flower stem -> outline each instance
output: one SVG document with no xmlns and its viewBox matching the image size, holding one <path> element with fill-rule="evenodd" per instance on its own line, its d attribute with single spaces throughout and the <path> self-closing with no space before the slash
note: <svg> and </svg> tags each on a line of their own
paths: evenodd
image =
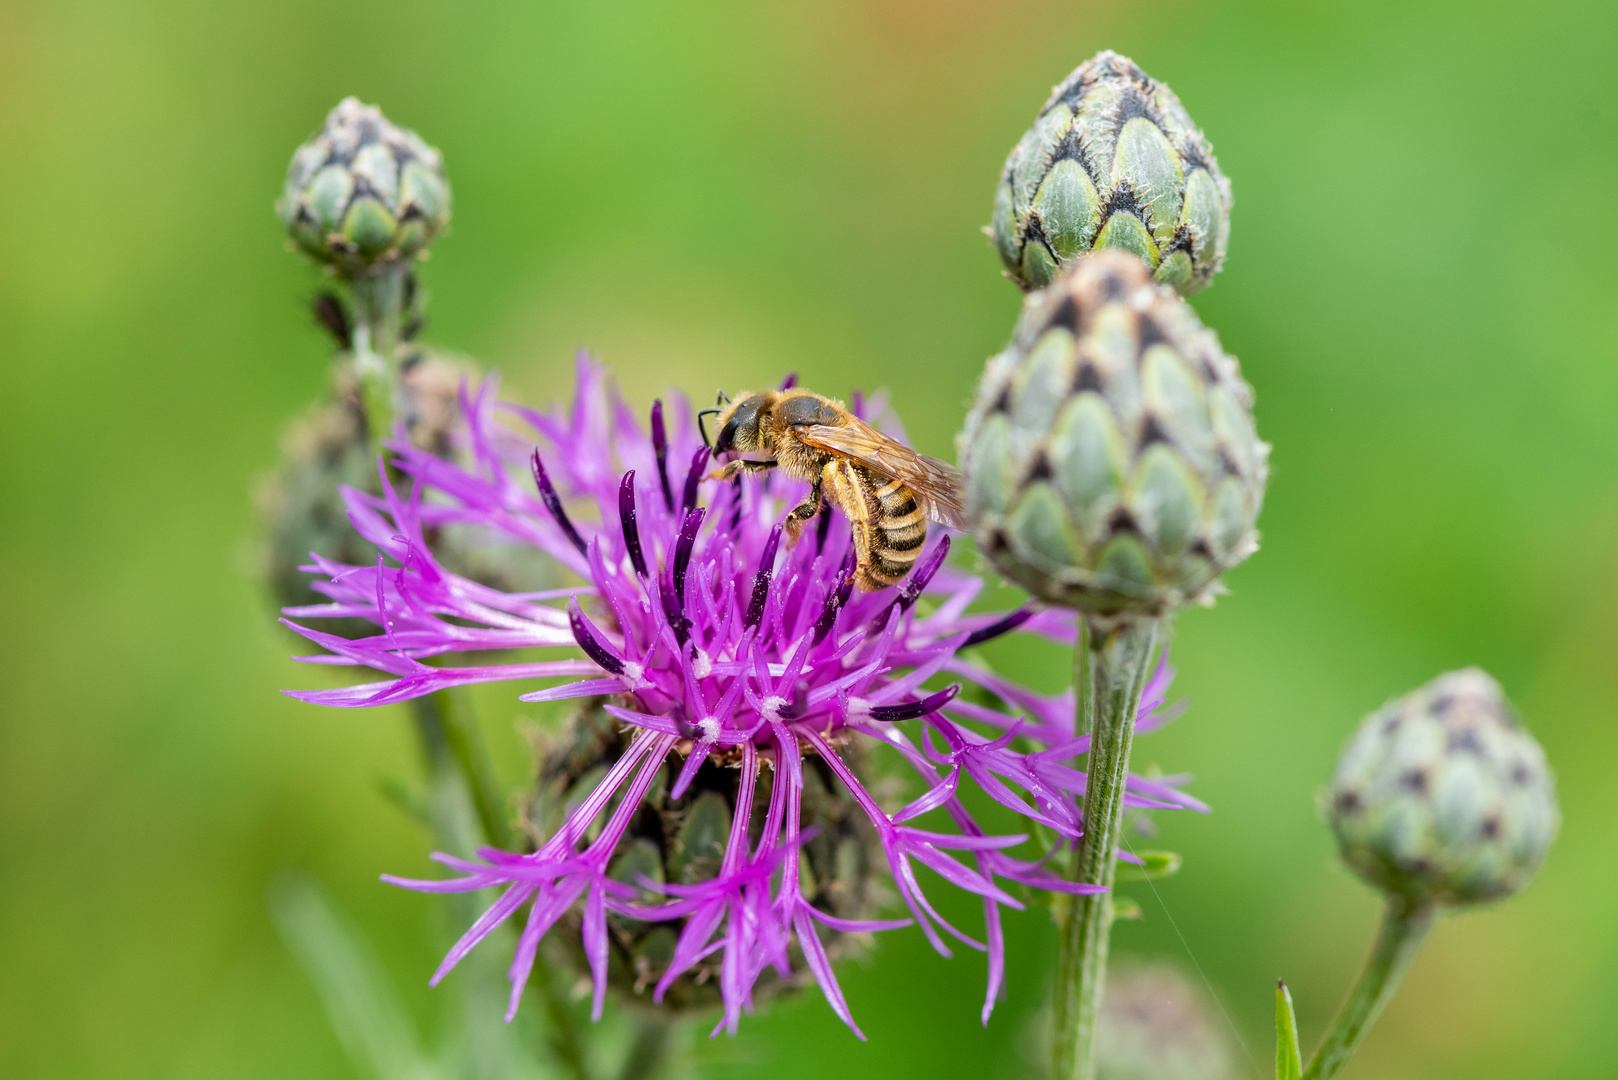
<svg viewBox="0 0 1618 1080">
<path fill-rule="evenodd" d="M 1157 629 L 1155 620 L 1126 621 L 1112 628 L 1090 625 L 1078 640 L 1075 669 L 1075 729 L 1091 733 L 1083 814 L 1085 831 L 1078 844 L 1072 877 L 1075 881 L 1112 888 L 1125 787 L 1140 695 L 1146 678 Z M 1095 1073 L 1095 1026 L 1106 970 L 1112 906 L 1110 891 L 1071 897 L 1062 914 L 1052 1027 L 1051 1080 L 1093 1080 Z"/>
<path fill-rule="evenodd" d="M 463 690 L 440 690 L 410 702 L 429 780 L 431 818 L 443 849 L 465 857 L 487 842 L 514 851 L 510 825 L 498 809 L 500 802 L 471 703 Z M 563 982 L 542 958 L 535 966 L 531 977 L 541 988 L 547 1016 L 546 1039 L 551 1053 L 569 1080 L 593 1080 L 588 1068 L 579 1025 Z M 451 917 L 458 928 L 469 925 L 480 905 L 471 894 L 450 897 Z"/>
<path fill-rule="evenodd" d="M 661 1080 L 665 1076 L 673 1044 L 674 1026 L 666 1014 L 645 1009 L 635 1009 L 633 1013 L 636 1031 L 629 1055 L 619 1073 L 622 1080 Z"/>
<path fill-rule="evenodd" d="M 550 1052 L 570 1080 L 594 1080 L 588 1067 L 573 1003 L 569 1000 L 564 982 L 542 957 L 536 964 L 530 977 L 531 981 L 539 984 L 547 1013 L 546 1039 Z"/>
<path fill-rule="evenodd" d="M 382 442 L 390 436 L 394 420 L 399 410 L 399 377 L 396 353 L 401 334 L 406 277 L 410 271 L 407 264 L 389 266 L 376 272 L 358 275 L 350 279 L 354 316 L 353 363 L 360 386 L 369 439 L 374 450 L 380 451 Z"/>
<path fill-rule="evenodd" d="M 516 851 L 516 842 L 505 798 L 494 775 L 492 763 L 482 738 L 470 697 L 463 687 L 436 692 L 432 697 L 441 716 L 444 739 L 466 783 L 483 832 L 490 844 L 507 851 Z"/>
<path fill-rule="evenodd" d="M 1304 1080 L 1330 1080 L 1345 1066 L 1384 1007 L 1392 997 L 1404 974 L 1418 953 L 1435 920 L 1435 907 L 1430 903 L 1417 904 L 1395 895 L 1389 895 L 1382 923 L 1372 954 L 1362 975 L 1334 1021 L 1333 1025 L 1304 1072 Z"/>
</svg>

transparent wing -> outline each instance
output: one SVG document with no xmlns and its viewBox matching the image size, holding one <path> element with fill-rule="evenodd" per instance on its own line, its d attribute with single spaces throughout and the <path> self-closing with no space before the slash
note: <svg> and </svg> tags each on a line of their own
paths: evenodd
<svg viewBox="0 0 1618 1080">
<path fill-rule="evenodd" d="M 944 462 L 918 453 L 863 422 L 851 417 L 844 426 L 814 425 L 798 431 L 798 436 L 807 444 L 854 460 L 871 470 L 902 482 L 914 493 L 925 515 L 934 521 L 959 530 L 965 528 L 961 497 L 961 478 L 957 470 Z"/>
</svg>

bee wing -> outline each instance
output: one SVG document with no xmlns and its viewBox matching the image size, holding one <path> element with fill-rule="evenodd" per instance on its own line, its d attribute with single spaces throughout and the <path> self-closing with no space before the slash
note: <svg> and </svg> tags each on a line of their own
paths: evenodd
<svg viewBox="0 0 1618 1080">
<path fill-rule="evenodd" d="M 875 472 L 904 483 L 913 492 L 925 515 L 933 521 L 957 529 L 966 529 L 961 499 L 961 477 L 956 469 L 944 462 L 918 453 L 861 421 L 851 417 L 844 426 L 814 425 L 795 432 L 807 444 L 854 460 Z"/>
</svg>

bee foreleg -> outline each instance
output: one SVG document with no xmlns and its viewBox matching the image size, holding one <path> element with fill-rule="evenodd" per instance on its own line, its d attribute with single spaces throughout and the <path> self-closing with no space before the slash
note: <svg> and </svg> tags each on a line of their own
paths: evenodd
<svg viewBox="0 0 1618 1080">
<path fill-rule="evenodd" d="M 728 463 L 723 467 L 708 474 L 706 479 L 723 481 L 728 482 L 744 471 L 753 472 L 762 472 L 776 467 L 778 463 L 772 460 L 768 461 L 758 461 L 742 459 L 738 459 Z"/>
<path fill-rule="evenodd" d="M 819 514 L 822 504 L 821 481 L 817 478 L 805 501 L 788 513 L 785 523 L 785 532 L 789 547 L 796 544 L 806 524 Z"/>
</svg>

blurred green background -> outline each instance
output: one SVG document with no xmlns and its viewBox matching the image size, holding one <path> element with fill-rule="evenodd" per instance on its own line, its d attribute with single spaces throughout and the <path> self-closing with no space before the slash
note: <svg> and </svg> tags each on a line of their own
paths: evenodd
<svg viewBox="0 0 1618 1080">
<path fill-rule="evenodd" d="M 429 1031 L 443 1008 L 424 984 L 441 948 L 438 903 L 379 885 L 380 871 L 423 872 L 427 836 L 377 794 L 378 777 L 417 771 L 403 713 L 319 711 L 276 693 L 319 677 L 295 666 L 249 571 L 252 481 L 272 466 L 285 420 L 325 388 L 328 348 L 305 314 L 318 275 L 284 248 L 270 207 L 291 150 L 343 94 L 361 95 L 444 150 L 457 199 L 454 231 L 433 250 L 429 338 L 504 370 L 509 394 L 541 401 L 567 388 L 574 346 L 597 349 L 641 402 L 671 384 L 696 394 L 772 381 L 791 368 L 824 391 L 895 386 L 916 443 L 946 457 L 981 361 L 1004 341 L 1019 300 L 981 234 L 999 165 L 1055 81 L 1099 47 L 1120 49 L 1175 89 L 1212 140 L 1237 195 L 1228 268 L 1196 303 L 1258 389 L 1260 430 L 1276 446 L 1262 553 L 1231 576 L 1232 596 L 1180 619 L 1175 649 L 1189 716 L 1139 746 L 1140 761 L 1192 772 L 1215 813 L 1163 822 L 1187 869 L 1142 901 L 1147 920 L 1119 926 L 1115 949 L 1202 967 L 1260 1067 L 1269 1058 L 1273 979 L 1293 985 L 1307 1042 L 1328 1022 L 1368 946 L 1376 899 L 1337 865 L 1313 800 L 1359 715 L 1441 670 L 1477 662 L 1502 679 L 1558 769 L 1566 826 L 1540 878 L 1516 900 L 1446 921 L 1351 1071 L 1358 1078 L 1611 1077 L 1618 1057 L 1618 662 L 1618 262 L 1617 16 L 1610 0 L 1326 3 L 1320 0 L 930 3 L 239 3 L 4 0 L 0 24 L 0 1074 L 19 1077 L 341 1077 L 357 1075 L 267 914 L 269 885 L 288 870 L 312 871 L 365 929 Z M 869 1044 L 854 1042 L 815 994 L 771 1007 L 707 1056 L 712 1076 L 1018 1076 L 1051 970 L 1049 917 L 1034 910 L 1009 920 L 1010 992 L 986 1031 L 977 1025 L 982 957 L 936 958 L 914 930 L 886 935 L 874 961 L 842 975 Z M 486 724 L 509 780 L 526 773 L 506 696 Z M 1002 649 L 1015 674 L 1055 687 L 1066 659 Z"/>
</svg>

